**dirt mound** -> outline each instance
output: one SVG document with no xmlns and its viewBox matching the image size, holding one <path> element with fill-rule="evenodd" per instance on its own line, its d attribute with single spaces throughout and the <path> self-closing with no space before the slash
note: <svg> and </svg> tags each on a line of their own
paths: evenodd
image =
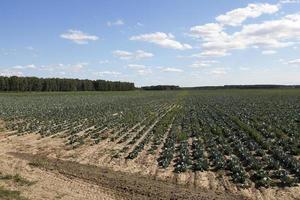
<svg viewBox="0 0 300 200">
<path fill-rule="evenodd" d="M 77 178 L 100 186 L 114 191 L 119 195 L 128 199 L 147 199 L 152 200 L 163 199 L 186 199 L 193 200 L 228 199 L 242 199 L 242 197 L 224 193 L 220 194 L 217 194 L 211 191 L 185 187 L 177 185 L 172 183 L 154 180 L 149 177 L 135 174 L 130 174 L 123 172 L 119 172 L 113 171 L 107 168 L 103 168 L 95 166 L 82 164 L 75 162 L 56 159 L 50 159 L 44 156 L 20 153 L 10 153 L 19 158 L 25 159 L 29 161 L 31 165 L 47 170 L 54 171 L 71 178 Z"/>
</svg>

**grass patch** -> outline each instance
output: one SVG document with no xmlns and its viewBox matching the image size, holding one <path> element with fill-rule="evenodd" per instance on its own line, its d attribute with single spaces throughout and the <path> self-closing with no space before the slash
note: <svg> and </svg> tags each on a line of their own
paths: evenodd
<svg viewBox="0 0 300 200">
<path fill-rule="evenodd" d="M 33 182 L 28 180 L 18 174 L 13 175 L 5 174 L 0 173 L 0 180 L 11 180 L 16 183 L 20 185 L 25 186 L 23 185 L 29 186 L 35 183 Z"/>
<path fill-rule="evenodd" d="M 0 199 L 3 200 L 26 200 L 27 198 L 21 196 L 20 191 L 10 190 L 8 190 L 0 186 Z"/>
<path fill-rule="evenodd" d="M 181 142 L 181 141 L 185 141 L 189 138 L 188 137 L 187 133 L 183 132 L 179 132 L 177 136 L 177 140 Z"/>
</svg>

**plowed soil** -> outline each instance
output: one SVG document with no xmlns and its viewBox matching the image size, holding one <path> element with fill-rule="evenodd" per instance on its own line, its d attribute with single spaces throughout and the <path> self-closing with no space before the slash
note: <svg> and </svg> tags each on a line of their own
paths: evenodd
<svg viewBox="0 0 300 200">
<path fill-rule="evenodd" d="M 123 172 L 116 172 L 112 170 L 95 166 L 82 164 L 71 161 L 65 161 L 57 159 L 50 159 L 42 155 L 36 155 L 21 153 L 9 153 L 18 158 L 29 161 L 29 165 L 37 167 L 47 171 L 53 172 L 55 174 L 61 174 L 71 179 L 75 178 L 76 179 L 83 180 L 91 184 L 98 185 L 109 190 L 114 191 L 115 195 L 123 198 L 124 199 L 149 199 L 154 200 L 163 199 L 188 199 L 193 200 L 216 199 L 240 199 L 241 197 L 224 193 L 225 194 L 219 194 L 209 191 L 199 190 L 178 185 L 171 183 L 158 180 L 154 180 L 148 177 L 135 174 L 131 174 Z"/>
<path fill-rule="evenodd" d="M 37 200 L 42 199 L 51 199 L 76 200 L 83 199 L 87 200 L 94 199 L 100 200 L 119 199 L 225 199 L 229 200 L 234 199 L 276 200 L 281 199 L 289 200 L 296 199 L 300 199 L 300 187 L 282 188 L 257 189 L 253 187 L 245 189 L 236 187 L 227 177 L 215 172 L 188 172 L 177 175 L 172 172 L 172 167 L 168 168 L 164 170 L 157 167 L 157 162 L 153 155 L 149 154 L 144 150 L 137 159 L 127 161 L 123 158 L 113 159 L 111 157 L 118 149 L 118 145 L 105 140 L 96 145 L 85 144 L 75 149 L 70 148 L 65 145 L 65 140 L 59 137 L 51 138 L 52 137 L 42 138 L 36 134 L 29 134 L 21 136 L 17 136 L 7 132 L 2 132 L 0 135 L 0 172 L 7 174 L 19 174 L 29 180 L 36 183 L 28 187 L 12 188 L 20 191 L 22 195 L 29 199 Z"/>
</svg>

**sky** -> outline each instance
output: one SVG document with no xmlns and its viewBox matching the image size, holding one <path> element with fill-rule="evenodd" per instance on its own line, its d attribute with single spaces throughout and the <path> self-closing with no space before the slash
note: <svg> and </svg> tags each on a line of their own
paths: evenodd
<svg viewBox="0 0 300 200">
<path fill-rule="evenodd" d="M 273 0 L 259 1 L 237 0 L 208 0 L 204 1 L 196 0 L 108 0 L 53 0 L 49 1 L 33 0 L 0 0 L 0 76 L 26 76 L 115 80 L 134 82 L 136 86 L 167 84 L 183 86 L 197 86 L 239 84 L 300 84 L 300 0 Z"/>
</svg>

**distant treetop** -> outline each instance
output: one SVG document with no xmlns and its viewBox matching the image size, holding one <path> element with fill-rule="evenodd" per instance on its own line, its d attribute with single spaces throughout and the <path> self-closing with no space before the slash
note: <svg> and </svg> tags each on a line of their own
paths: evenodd
<svg viewBox="0 0 300 200">
<path fill-rule="evenodd" d="M 157 85 L 155 86 L 146 86 L 141 88 L 144 90 L 177 90 L 181 88 L 179 86 L 171 85 Z"/>
</svg>

